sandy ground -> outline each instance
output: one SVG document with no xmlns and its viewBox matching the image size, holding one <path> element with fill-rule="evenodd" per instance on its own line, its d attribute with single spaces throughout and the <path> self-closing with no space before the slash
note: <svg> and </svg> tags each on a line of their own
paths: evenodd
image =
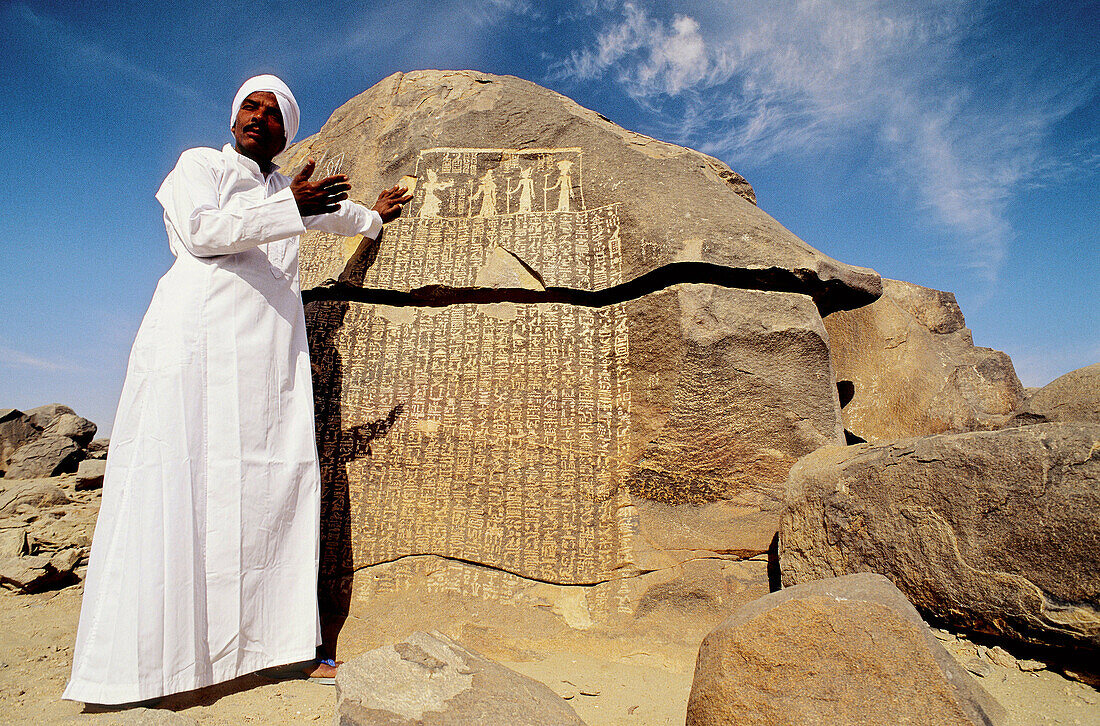
<svg viewBox="0 0 1100 726">
<path fill-rule="evenodd" d="M 0 724 L 32 724 L 42 726 L 61 724 L 118 724 L 167 723 L 173 710 L 206 726 L 249 723 L 266 724 L 300 724 L 331 723 L 335 702 L 335 689 L 302 681 L 271 681 L 255 675 L 193 693 L 170 697 L 150 711 L 92 712 L 82 704 L 60 701 L 70 665 L 81 592 L 80 584 L 59 591 L 34 595 L 0 594 Z M 692 655 L 689 651 L 671 656 L 666 652 L 608 648 L 608 659 L 600 658 L 588 647 L 548 654 L 526 653 L 519 659 L 497 659 L 505 665 L 543 682 L 567 699 L 589 726 L 636 724 L 658 726 L 683 723 L 692 676 Z M 1100 692 L 1050 671 L 1025 672 L 985 661 L 989 674 L 978 680 L 1010 713 L 1010 726 L 1068 725 L 1100 726 Z M 978 645 L 945 634 L 945 645 L 964 665 L 978 657 Z M 354 646 L 347 646 L 342 658 L 354 656 Z M 350 623 L 349 632 L 356 632 L 363 624 Z M 362 651 L 378 644 L 363 643 Z"/>
</svg>

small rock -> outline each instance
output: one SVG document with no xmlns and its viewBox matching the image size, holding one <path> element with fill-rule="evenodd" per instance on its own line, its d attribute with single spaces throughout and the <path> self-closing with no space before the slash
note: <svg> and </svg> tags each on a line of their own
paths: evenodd
<svg viewBox="0 0 1100 726">
<path fill-rule="evenodd" d="M 980 677 L 986 677 L 992 674 L 994 671 L 993 667 L 987 662 L 978 658 L 972 658 L 965 663 L 965 668 L 971 673 Z"/>
<path fill-rule="evenodd" d="M 369 724 L 422 724 L 426 726 L 442 726 L 477 723 L 506 724 L 510 726 L 583 725 L 570 706 L 546 686 L 478 655 L 442 635 L 416 632 L 396 646 L 378 648 L 348 661 L 338 671 L 336 679 L 337 700 L 336 722 L 344 726 L 365 726 Z"/>
<path fill-rule="evenodd" d="M 86 448 L 89 458 L 98 459 L 105 459 L 108 452 L 110 440 L 106 438 L 99 438 L 91 441 Z"/>
<path fill-rule="evenodd" d="M 81 549 L 75 548 L 69 548 L 56 553 L 49 561 L 50 566 L 54 568 L 59 574 L 68 574 L 72 572 L 82 560 L 84 553 Z"/>
<path fill-rule="evenodd" d="M 596 689 L 587 688 L 579 690 L 580 695 L 594 697 L 600 695 L 601 691 Z"/>
<path fill-rule="evenodd" d="M 989 660 L 995 664 L 1005 668 L 1013 668 L 1017 667 L 1017 659 L 999 646 L 996 646 L 991 648 L 987 649 L 986 656 Z"/>
<path fill-rule="evenodd" d="M 106 466 L 105 460 L 97 459 L 86 459 L 80 462 L 76 474 L 75 489 L 79 491 L 102 488 Z"/>
<path fill-rule="evenodd" d="M 14 528 L 0 531 L 0 559 L 15 557 L 19 557 L 30 553 L 27 537 L 27 532 L 25 528 Z"/>
</svg>

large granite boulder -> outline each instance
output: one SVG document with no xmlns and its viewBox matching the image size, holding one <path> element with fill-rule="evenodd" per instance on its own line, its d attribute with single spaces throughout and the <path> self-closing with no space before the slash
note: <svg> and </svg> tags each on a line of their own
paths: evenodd
<svg viewBox="0 0 1100 726">
<path fill-rule="evenodd" d="M 792 584 L 869 570 L 888 576 L 924 614 L 954 627 L 1041 644 L 1100 650 L 1100 424 L 1052 423 L 995 431 L 940 435 L 881 444 L 822 449 L 800 460 L 791 471 L 778 555 L 784 584 Z"/>
<path fill-rule="evenodd" d="M 346 604 L 353 572 L 356 587 L 373 586 L 384 563 L 413 566 L 413 557 L 438 557 L 435 573 L 460 562 L 472 568 L 445 586 L 460 596 L 500 597 L 500 577 L 566 586 L 617 583 L 708 556 L 734 560 L 763 557 L 775 536 L 786 473 L 800 455 L 844 440 L 822 313 L 866 303 L 880 294 L 877 274 L 820 255 L 749 201 L 745 182 L 710 157 L 628 132 L 557 94 L 521 80 L 466 72 L 420 72 L 394 75 L 342 106 L 319 133 L 288 149 L 280 161 L 291 172 L 310 155 L 318 159 L 318 174 L 346 173 L 361 199 L 398 182 L 412 186 L 414 198 L 376 246 L 312 232 L 301 239 L 301 267 L 307 305 L 324 488 L 321 574 Z M 640 600 L 620 594 L 605 600 L 615 612 L 634 610 Z M 393 585 L 397 589 L 420 576 L 410 571 Z M 341 274 L 356 249 L 354 274 Z M 648 586 L 631 589 L 643 599 Z"/>
<path fill-rule="evenodd" d="M 1065 374 L 1042 388 L 1032 393 L 1024 407 L 1025 414 L 1029 414 L 1037 420 L 1054 421 L 1080 421 L 1100 423 L 1100 362 Z"/>
<path fill-rule="evenodd" d="M 687 726 L 771 726 L 775 724 L 926 724 L 930 726 L 1004 724 L 1006 712 L 946 652 L 902 593 L 882 575 L 858 574 L 790 587 L 744 605 L 705 638 L 700 648 L 687 711 Z"/>
<path fill-rule="evenodd" d="M 467 71 L 418 71 L 391 75 L 337 109 L 319 133 L 292 146 L 279 158 L 283 167 L 292 171 L 312 155 L 318 162 L 318 174 L 347 173 L 355 196 L 371 204 L 377 190 L 405 180 L 413 184 L 414 197 L 403 219 L 393 225 L 364 284 L 394 290 L 412 290 L 428 284 L 470 287 L 488 251 L 498 243 L 522 259 L 550 286 L 594 293 L 654 274 L 677 281 L 717 281 L 746 269 L 764 288 L 810 293 L 827 312 L 870 302 L 881 292 L 875 272 L 837 262 L 810 247 L 749 201 L 745 180 L 712 157 L 628 131 L 561 95 L 518 78 Z M 347 257 L 345 247 L 330 235 L 308 234 L 302 239 L 303 286 L 316 285 Z"/>
<path fill-rule="evenodd" d="M 852 382 L 854 395 L 841 413 L 847 430 L 870 442 L 950 432 L 1000 428 L 1023 401 L 1023 388 L 1006 353 L 976 346 L 953 294 L 898 281 L 883 279 L 883 295 L 874 303 L 857 309 L 834 312 L 825 318 L 837 380 Z"/>
<path fill-rule="evenodd" d="M 84 453 L 73 440 L 67 436 L 55 434 L 45 434 L 21 446 L 12 456 L 4 477 L 11 479 L 24 479 L 45 478 L 75 472 Z"/>
<path fill-rule="evenodd" d="M 336 677 L 337 699 L 335 725 L 340 726 L 496 726 L 503 723 L 512 726 L 584 726 L 582 722 L 567 702 L 545 685 L 504 667 L 437 633 L 415 632 L 402 642 L 370 651 L 343 664 Z"/>
</svg>

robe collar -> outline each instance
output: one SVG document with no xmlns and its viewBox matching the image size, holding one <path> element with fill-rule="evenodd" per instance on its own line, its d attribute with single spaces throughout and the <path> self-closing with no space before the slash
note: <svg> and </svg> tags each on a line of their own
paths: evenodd
<svg viewBox="0 0 1100 726">
<path fill-rule="evenodd" d="M 263 174 L 258 164 L 253 160 L 237 152 L 231 144 L 228 143 L 223 146 L 223 153 L 232 159 L 242 166 L 257 179 L 266 182 L 270 175 L 278 171 L 280 167 L 272 161 L 271 168 L 271 172 L 267 175 Z"/>
</svg>

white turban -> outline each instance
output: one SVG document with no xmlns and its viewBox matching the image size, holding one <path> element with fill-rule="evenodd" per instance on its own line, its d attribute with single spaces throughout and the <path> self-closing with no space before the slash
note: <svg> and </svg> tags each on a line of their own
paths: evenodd
<svg viewBox="0 0 1100 726">
<path fill-rule="evenodd" d="M 280 79 L 273 75 L 266 74 L 253 77 L 244 82 L 234 98 L 231 114 L 231 127 L 235 123 L 237 114 L 244 100 L 251 94 L 258 91 L 272 92 L 275 96 L 282 115 L 286 139 L 284 149 L 289 146 L 297 132 L 299 124 L 299 108 L 295 99 L 288 86 Z"/>
</svg>

